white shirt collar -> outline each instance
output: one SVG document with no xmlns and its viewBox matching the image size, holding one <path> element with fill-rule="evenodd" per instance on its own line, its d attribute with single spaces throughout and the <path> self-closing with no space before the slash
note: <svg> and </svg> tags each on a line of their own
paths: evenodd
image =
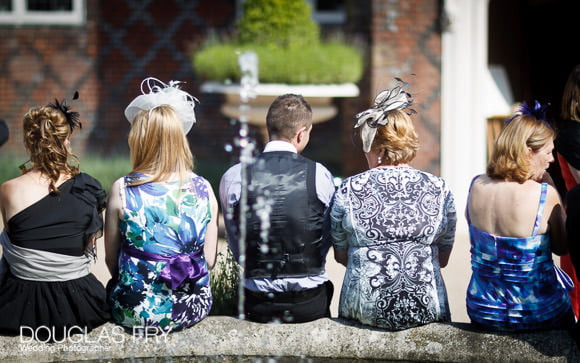
<svg viewBox="0 0 580 363">
<path fill-rule="evenodd" d="M 297 153 L 297 149 L 290 143 L 286 141 L 278 140 L 268 142 L 265 146 L 263 152 L 285 151 L 296 153 Z"/>
</svg>

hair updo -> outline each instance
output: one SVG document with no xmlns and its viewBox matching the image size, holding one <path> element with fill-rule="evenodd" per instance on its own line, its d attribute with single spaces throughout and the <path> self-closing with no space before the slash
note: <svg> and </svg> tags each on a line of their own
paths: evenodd
<svg viewBox="0 0 580 363">
<path fill-rule="evenodd" d="M 75 155 L 71 153 L 68 141 L 72 132 L 71 127 L 62 111 L 50 106 L 39 107 L 31 108 L 24 117 L 23 124 L 24 143 L 33 167 L 48 177 L 50 181 L 49 188 L 50 191 L 59 192 L 55 184 L 58 180 L 61 174 L 66 174 L 73 177 L 79 173 L 78 166 L 70 165 L 68 161 L 70 157 L 75 158 L 78 165 L 78 160 Z"/>
<path fill-rule="evenodd" d="M 382 165 L 394 165 L 405 164 L 413 160 L 419 147 L 419 140 L 411 119 L 407 113 L 401 110 L 393 110 L 388 112 L 388 123 L 385 125 L 379 125 L 370 150 L 384 150 L 384 155 L 382 158 Z"/>
</svg>

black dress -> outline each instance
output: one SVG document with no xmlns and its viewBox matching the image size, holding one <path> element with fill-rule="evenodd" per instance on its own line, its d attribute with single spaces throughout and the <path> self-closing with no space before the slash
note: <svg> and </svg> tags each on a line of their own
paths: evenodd
<svg viewBox="0 0 580 363">
<path fill-rule="evenodd" d="M 0 281 L 0 333 L 10 335 L 31 334 L 40 340 L 59 340 L 73 333 L 87 332 L 109 320 L 110 316 L 104 287 L 90 272 L 91 259 L 85 250 L 86 241 L 96 234 L 101 233 L 103 225 L 101 213 L 105 205 L 105 194 L 97 180 L 86 174 L 82 173 L 58 186 L 61 193 L 52 193 L 16 214 L 8 221 L 9 239 L 3 238 L 3 263 L 9 267 Z"/>
</svg>

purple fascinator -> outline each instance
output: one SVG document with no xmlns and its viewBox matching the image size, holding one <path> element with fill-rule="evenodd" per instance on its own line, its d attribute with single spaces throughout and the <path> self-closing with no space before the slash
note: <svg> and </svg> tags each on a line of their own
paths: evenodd
<svg viewBox="0 0 580 363">
<path fill-rule="evenodd" d="M 533 117 L 538 120 L 543 122 L 549 125 L 546 119 L 546 113 L 547 109 L 550 105 L 550 103 L 545 103 L 547 104 L 542 105 L 539 101 L 535 100 L 533 106 L 524 101 L 516 110 L 515 115 L 505 121 L 505 124 L 509 124 L 516 116 L 521 115 L 528 115 Z"/>
<path fill-rule="evenodd" d="M 79 129 L 83 127 L 80 121 L 80 116 L 78 112 L 71 111 L 71 108 L 67 104 L 65 99 L 59 102 L 58 99 L 55 99 L 55 102 L 47 105 L 47 106 L 55 109 L 61 111 L 64 115 L 70 127 L 71 131 L 78 127 Z M 78 92 L 75 92 L 73 99 L 78 99 Z"/>
<path fill-rule="evenodd" d="M 361 137 L 363 144 L 363 150 L 365 153 L 370 151 L 375 136 L 378 125 L 384 126 L 388 124 L 388 112 L 395 110 L 401 110 L 407 108 L 412 104 L 411 95 L 403 89 L 409 85 L 399 78 L 394 78 L 399 84 L 392 88 L 381 91 L 375 98 L 373 106 L 365 111 L 359 113 L 354 117 L 358 120 L 353 128 L 361 128 Z M 410 110 L 410 114 L 417 112 Z"/>
</svg>

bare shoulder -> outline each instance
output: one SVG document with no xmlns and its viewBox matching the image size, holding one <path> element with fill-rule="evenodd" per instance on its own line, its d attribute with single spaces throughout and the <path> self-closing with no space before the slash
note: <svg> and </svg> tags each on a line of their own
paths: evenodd
<svg viewBox="0 0 580 363">
<path fill-rule="evenodd" d="M 108 208 L 119 207 L 120 205 L 121 198 L 120 193 L 121 184 L 123 180 L 123 178 L 119 178 L 112 183 L 109 193 L 108 200 Z"/>
<path fill-rule="evenodd" d="M 18 192 L 27 189 L 27 180 L 23 174 L 21 176 L 11 179 L 5 182 L 0 185 L 0 193 L 3 199 L 8 198 Z"/>
<path fill-rule="evenodd" d="M 505 184 L 500 181 L 493 179 L 488 176 L 484 174 L 477 177 L 473 182 L 471 186 L 471 193 L 478 194 L 483 193 L 485 194 L 490 192 L 490 190 L 495 190 L 499 187 L 500 188 Z"/>
<path fill-rule="evenodd" d="M 553 186 L 548 184 L 547 188 L 546 203 L 546 207 L 552 207 L 558 205 L 562 205 L 562 201 L 558 192 Z"/>
<path fill-rule="evenodd" d="M 111 187 L 111 191 L 115 190 L 116 191 L 118 192 L 120 189 L 121 182 L 123 181 L 123 178 L 118 178 L 112 183 Z"/>
</svg>

